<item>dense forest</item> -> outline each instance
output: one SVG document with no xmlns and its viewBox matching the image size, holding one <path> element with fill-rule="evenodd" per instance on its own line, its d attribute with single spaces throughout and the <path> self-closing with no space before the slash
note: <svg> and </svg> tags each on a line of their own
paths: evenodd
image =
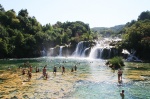
<svg viewBox="0 0 150 99">
<path fill-rule="evenodd" d="M 144 60 L 146 60 L 150 61 L 150 11 L 144 11 L 146 12 L 142 12 L 138 17 L 137 22 L 136 20 L 132 20 L 132 21 L 127 23 L 124 28 L 120 31 L 120 34 L 123 34 L 122 39 L 123 37 L 123 41 L 119 44 L 121 48 L 125 48 L 129 50 L 131 52 L 132 49 L 136 51 L 135 55 Z"/>
<path fill-rule="evenodd" d="M 76 44 L 81 41 L 91 41 L 100 37 L 120 37 L 124 40 L 123 41 L 118 43 L 116 47 L 120 49 L 126 49 L 131 52 L 131 48 L 132 49 L 136 50 L 136 55 L 140 58 L 146 60 L 150 60 L 150 52 L 149 54 L 150 48 L 150 11 L 147 11 L 143 12 L 139 15 L 137 20 L 133 20 L 129 22 L 124 25 L 119 25 L 114 27 L 108 28 L 94 28 L 90 29 L 89 24 L 79 21 L 73 22 L 65 22 L 63 23 L 58 21 L 53 26 L 49 23 L 45 25 L 41 25 L 41 23 L 33 16 L 31 17 L 28 12 L 27 9 L 22 9 L 18 12 L 18 16 L 16 13 L 13 9 L 6 11 L 5 10 L 1 4 L 0 5 L 0 58 L 18 58 L 33 57 L 37 57 L 41 56 L 41 51 L 58 46 L 66 45 L 70 45 L 76 48 Z"/>
<path fill-rule="evenodd" d="M 96 33 L 91 32 L 89 25 L 90 24 L 86 24 L 80 21 L 72 22 L 66 22 L 62 23 L 60 22 L 56 22 L 56 24 L 52 25 L 49 23 L 43 26 L 38 22 L 34 16 L 33 17 L 29 16 L 27 9 L 21 9 L 18 13 L 18 15 L 16 15 L 16 13 L 13 9 L 6 11 L 5 10 L 1 4 L 0 6 L 0 58 L 14 58 L 33 57 L 37 57 L 41 56 L 41 51 L 45 50 L 49 50 L 47 49 L 57 46 L 66 45 L 70 44 L 76 46 L 77 43 L 82 40 L 91 40 L 97 37 L 96 34 Z"/>
</svg>

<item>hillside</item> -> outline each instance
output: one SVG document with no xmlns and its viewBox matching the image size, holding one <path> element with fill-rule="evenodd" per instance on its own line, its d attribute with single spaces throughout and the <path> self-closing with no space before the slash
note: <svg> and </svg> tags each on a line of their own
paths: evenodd
<svg viewBox="0 0 150 99">
<path fill-rule="evenodd" d="M 97 32 L 103 36 L 103 37 L 108 36 L 106 37 L 111 36 L 113 36 L 117 34 L 123 29 L 125 25 L 117 25 L 113 27 L 95 27 L 90 29 L 94 32 Z"/>
</svg>

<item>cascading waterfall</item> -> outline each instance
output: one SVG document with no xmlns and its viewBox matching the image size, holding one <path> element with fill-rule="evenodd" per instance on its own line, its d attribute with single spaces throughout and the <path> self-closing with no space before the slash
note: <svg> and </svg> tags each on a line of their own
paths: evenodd
<svg viewBox="0 0 150 99">
<path fill-rule="evenodd" d="M 111 46 L 109 46 L 109 43 L 112 41 L 109 39 L 105 39 L 101 41 L 97 41 L 95 46 L 91 49 L 91 51 L 89 55 L 89 58 L 92 58 L 97 59 L 95 58 L 106 59 L 111 58 L 111 53 L 115 54 L 116 56 L 116 52 L 113 52 L 114 50 L 113 51 Z"/>
<path fill-rule="evenodd" d="M 59 52 L 59 56 L 62 56 L 62 50 L 64 46 L 60 46 Z"/>
<path fill-rule="evenodd" d="M 85 49 L 82 54 L 81 57 L 86 57 L 86 53 L 89 49 L 91 47 L 89 47 Z"/>
<path fill-rule="evenodd" d="M 73 56 L 77 57 L 81 56 L 83 51 L 84 51 L 85 47 L 83 45 L 83 41 L 82 41 L 78 43 L 74 52 L 73 51 Z"/>
<path fill-rule="evenodd" d="M 101 47 L 95 46 L 91 49 L 90 55 L 89 53 L 89 58 L 98 58 L 96 57 L 98 54 L 98 49 Z"/>
<path fill-rule="evenodd" d="M 43 56 L 46 56 L 46 49 L 44 48 L 41 52 L 42 57 Z"/>
<path fill-rule="evenodd" d="M 56 47 L 54 51 L 54 48 L 50 48 L 50 50 L 48 54 L 48 56 L 59 56 L 59 57 L 71 55 L 73 57 L 85 57 L 97 59 L 97 58 L 102 59 L 107 59 L 112 57 L 118 55 L 118 51 L 113 47 L 108 45 L 114 40 L 110 39 L 104 39 L 102 40 L 90 42 L 86 41 L 82 41 L 78 43 L 74 52 L 73 51 L 73 54 L 71 50 L 73 49 L 68 49 L 68 46 L 67 48 L 64 46 Z"/>
</svg>

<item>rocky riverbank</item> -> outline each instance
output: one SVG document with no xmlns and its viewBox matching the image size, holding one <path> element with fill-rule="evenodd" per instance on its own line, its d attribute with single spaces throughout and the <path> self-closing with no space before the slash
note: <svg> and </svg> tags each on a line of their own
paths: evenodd
<svg viewBox="0 0 150 99">
<path fill-rule="evenodd" d="M 21 75 L 21 71 L 17 72 L 7 71 L 8 72 L 4 71 L 0 75 L 0 81 L 1 79 L 0 86 L 0 90 L 1 88 L 0 94 L 0 98 L 14 98 L 18 99 L 25 98 L 56 98 L 56 99 L 60 98 L 65 97 L 67 93 L 68 93 L 72 90 L 73 86 L 74 83 L 79 80 L 87 78 L 86 77 L 86 75 L 82 74 L 76 74 L 76 72 L 68 72 L 62 75 L 61 72 L 58 72 L 56 75 L 56 77 L 52 72 L 48 72 L 48 74 L 49 78 L 46 80 L 42 77 L 42 73 L 32 73 L 32 77 L 30 82 L 29 80 L 28 82 L 26 74 L 24 77 Z"/>
</svg>

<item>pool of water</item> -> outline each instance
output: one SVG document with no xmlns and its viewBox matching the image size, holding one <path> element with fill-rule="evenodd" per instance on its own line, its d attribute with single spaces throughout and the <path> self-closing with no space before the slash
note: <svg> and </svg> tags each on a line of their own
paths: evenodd
<svg viewBox="0 0 150 99">
<path fill-rule="evenodd" d="M 37 66 L 41 69 L 46 65 L 47 65 L 48 71 L 52 71 L 54 66 L 60 67 L 60 66 L 64 65 L 68 71 L 75 65 L 77 65 L 77 70 L 76 74 L 84 74 L 86 79 L 76 81 L 73 85 L 73 87 L 71 91 L 66 95 L 64 97 L 68 99 L 86 99 L 121 99 L 120 94 L 121 90 L 125 90 L 125 99 L 150 99 L 150 91 L 149 93 L 150 87 L 150 74 L 149 76 L 150 70 L 150 64 L 148 63 L 125 63 L 126 66 L 123 69 L 124 73 L 123 74 L 123 80 L 122 84 L 118 84 L 117 79 L 117 71 L 111 70 L 109 67 L 105 66 L 105 60 L 97 60 L 73 58 L 47 57 L 44 57 L 40 58 L 25 59 L 15 60 L 17 59 L 9 60 L 0 60 L 0 69 L 3 70 L 7 69 L 10 65 L 11 68 L 18 68 L 18 67 L 23 65 L 23 63 L 29 61 L 30 63 L 33 67 Z M 136 79 L 134 79 L 137 76 L 142 76 L 140 77 L 145 79 L 144 80 Z M 133 78 L 129 77 L 127 76 L 133 76 Z"/>
</svg>

